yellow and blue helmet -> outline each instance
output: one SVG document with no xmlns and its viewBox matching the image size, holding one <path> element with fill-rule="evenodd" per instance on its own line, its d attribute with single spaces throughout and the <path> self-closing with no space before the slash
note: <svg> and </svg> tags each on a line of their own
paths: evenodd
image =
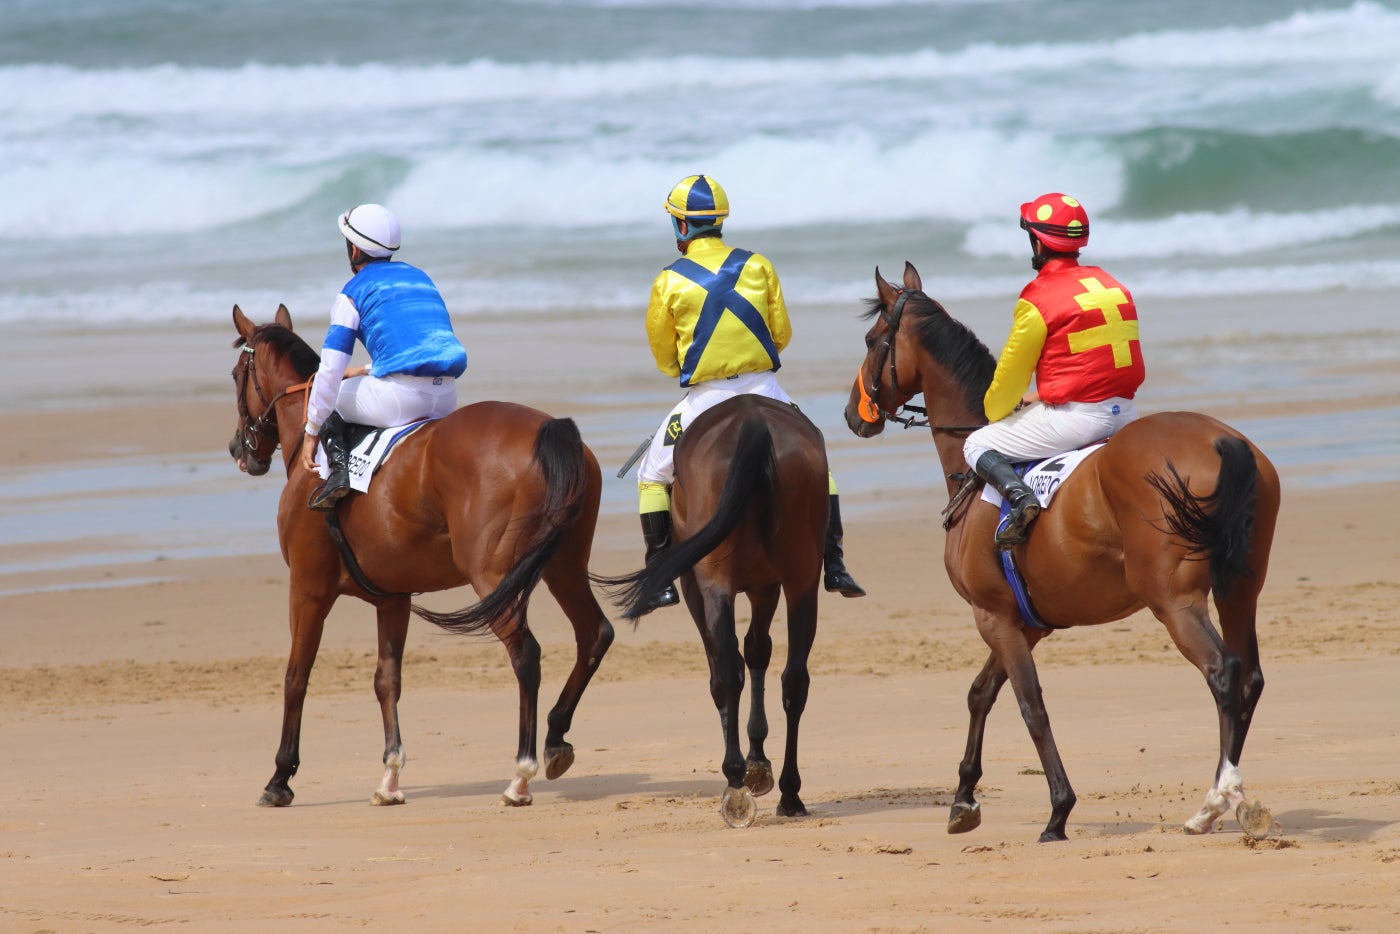
<svg viewBox="0 0 1400 934">
<path fill-rule="evenodd" d="M 724 189 L 714 180 L 704 175 L 691 175 L 682 180 L 673 188 L 664 204 L 665 210 L 672 216 L 678 239 L 691 240 L 696 236 L 719 227 L 729 215 L 729 201 Z M 691 231 L 683 238 L 679 231 L 679 223 L 682 219 L 688 223 Z"/>
</svg>

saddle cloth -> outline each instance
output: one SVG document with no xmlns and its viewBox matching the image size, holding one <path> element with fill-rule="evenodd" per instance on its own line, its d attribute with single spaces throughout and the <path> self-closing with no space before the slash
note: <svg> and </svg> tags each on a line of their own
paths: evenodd
<svg viewBox="0 0 1400 934">
<path fill-rule="evenodd" d="M 368 491 L 371 477 L 388 458 L 398 441 L 434 419 L 425 418 L 405 425 L 387 428 L 349 424 L 348 429 L 350 449 L 349 462 L 350 485 L 353 490 L 363 493 Z M 329 476 L 329 470 L 323 445 L 318 444 L 318 474 L 324 480 Z"/>
<path fill-rule="evenodd" d="M 1031 461 L 1015 465 L 1025 482 L 1035 493 L 1042 508 L 1048 508 L 1055 493 L 1072 472 L 1090 455 L 1107 443 L 1100 441 L 1085 447 L 1040 461 Z M 989 484 L 985 484 L 980 498 L 998 507 L 1003 503 L 1002 494 Z"/>
</svg>

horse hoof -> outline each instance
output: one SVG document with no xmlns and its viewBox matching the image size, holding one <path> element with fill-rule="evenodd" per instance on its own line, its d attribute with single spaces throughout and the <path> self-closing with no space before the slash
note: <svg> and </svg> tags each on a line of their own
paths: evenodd
<svg viewBox="0 0 1400 934">
<path fill-rule="evenodd" d="M 1067 835 L 1062 831 L 1055 831 L 1047 830 L 1042 833 L 1038 839 L 1039 843 L 1063 842 L 1067 842 Z"/>
<path fill-rule="evenodd" d="M 947 833 L 952 834 L 966 833 L 975 829 L 981 824 L 980 804 L 976 803 L 970 804 L 957 803 L 952 806 L 947 826 Z"/>
<path fill-rule="evenodd" d="M 1243 802 L 1237 807 L 1236 817 L 1244 832 L 1250 838 L 1256 840 L 1268 838 L 1276 829 L 1270 810 L 1257 800 L 1253 802 Z"/>
<path fill-rule="evenodd" d="M 783 795 L 776 809 L 777 815 L 783 817 L 802 817 L 807 816 L 808 812 L 800 798 L 795 795 Z"/>
<path fill-rule="evenodd" d="M 574 749 L 571 744 L 565 743 L 559 747 L 545 750 L 545 777 L 549 780 L 555 779 L 566 773 L 575 761 Z"/>
<path fill-rule="evenodd" d="M 744 784 L 755 797 L 763 796 L 772 790 L 774 786 L 771 763 L 765 760 L 751 760 L 747 763 Z"/>
<path fill-rule="evenodd" d="M 266 788 L 256 804 L 261 807 L 285 807 L 290 805 L 294 797 L 294 793 L 289 789 L 278 789 Z"/>
<path fill-rule="evenodd" d="M 732 828 L 746 828 L 754 822 L 757 812 L 757 805 L 753 795 L 746 787 L 735 788 L 727 787 L 722 798 L 720 812 L 726 824 Z"/>
<path fill-rule="evenodd" d="M 501 805 L 507 807 L 526 807 L 532 805 L 533 801 L 533 796 L 528 794 L 522 795 L 518 795 L 508 790 L 502 794 Z"/>
<path fill-rule="evenodd" d="M 400 791 L 386 792 L 381 789 L 376 789 L 371 799 L 371 804 L 377 806 L 391 806 L 404 804 L 406 800 L 404 794 Z"/>
</svg>

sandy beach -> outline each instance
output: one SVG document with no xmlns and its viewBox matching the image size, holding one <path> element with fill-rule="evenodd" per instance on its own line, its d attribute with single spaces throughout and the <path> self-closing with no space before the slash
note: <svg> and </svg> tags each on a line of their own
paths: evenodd
<svg viewBox="0 0 1400 934">
<path fill-rule="evenodd" d="M 720 737 L 695 627 L 680 607 L 622 626 L 569 734 L 579 756 L 567 776 L 535 783 L 532 808 L 499 806 L 514 763 L 516 689 L 500 645 L 454 637 L 413 621 L 400 711 L 408 756 L 405 807 L 372 808 L 383 738 L 373 691 L 374 611 L 344 599 L 331 614 L 308 701 L 296 802 L 284 810 L 254 806 L 274 764 L 287 645 L 287 576 L 272 531 L 281 468 L 262 478 L 241 477 L 225 451 L 233 427 L 231 325 L 17 333 L 7 365 L 0 472 L 10 485 L 0 515 L 0 666 L 10 802 L 0 822 L 0 930 L 74 932 L 174 926 L 200 931 L 331 931 L 395 923 L 419 931 L 1106 931 L 1392 931 L 1400 928 L 1400 577 L 1400 491 L 1390 459 L 1372 454 L 1282 463 L 1284 504 L 1261 610 L 1260 638 L 1267 685 L 1241 766 L 1248 795 L 1269 807 L 1278 826 L 1269 839 L 1251 840 L 1232 818 L 1213 836 L 1183 834 L 1212 777 L 1217 718 L 1205 685 L 1150 616 L 1053 636 L 1036 651 L 1051 719 L 1078 798 L 1066 844 L 1036 844 L 1050 805 L 1036 755 L 1008 692 L 989 723 L 980 829 L 952 837 L 944 829 L 966 733 L 966 689 L 987 652 L 942 570 L 941 492 L 928 433 L 912 431 L 865 443 L 837 428 L 864 327 L 851 308 L 801 319 L 782 381 L 826 431 L 847 512 L 847 562 L 871 594 L 862 601 L 823 597 L 801 753 L 808 818 L 780 820 L 764 797 L 754 827 L 731 831 L 718 817 Z M 575 418 L 603 465 L 606 490 L 592 568 L 603 575 L 635 569 L 642 554 L 630 482 L 611 475 L 667 408 L 675 389 L 651 370 L 636 319 L 567 313 L 554 319 L 489 317 L 459 323 L 473 361 L 462 399 L 509 398 Z M 1400 392 L 1390 368 L 1358 366 L 1326 394 L 1298 382 L 1243 388 L 1193 382 L 1187 343 L 1153 373 L 1143 408 L 1185 405 L 1278 430 L 1278 449 L 1291 451 L 1290 417 L 1343 426 L 1395 418 Z M 553 703 L 572 648 L 568 626 L 544 590 L 531 605 L 531 623 L 545 649 L 542 703 Z M 982 333 L 1002 335 L 1005 307 L 969 308 Z M 44 375 L 60 348 L 78 376 L 55 387 Z M 770 751 L 781 750 L 783 719 L 772 693 Z"/>
</svg>

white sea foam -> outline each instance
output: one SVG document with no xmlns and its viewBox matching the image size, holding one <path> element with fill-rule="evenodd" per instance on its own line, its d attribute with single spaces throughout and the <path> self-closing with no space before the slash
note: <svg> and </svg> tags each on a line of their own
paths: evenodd
<svg viewBox="0 0 1400 934">
<path fill-rule="evenodd" d="M 894 146 L 884 146 L 865 131 L 850 129 L 831 138 L 790 140 L 753 136 L 706 156 L 705 171 L 724 182 L 734 208 L 734 222 L 748 229 L 854 224 L 888 221 L 966 221 L 995 215 L 1023 199 L 1027 191 L 1055 179 L 1104 207 L 1115 204 L 1121 192 L 1121 163 L 1092 140 L 1067 144 L 1041 134 L 986 130 L 921 134 Z M 473 149 L 432 158 L 417 166 L 393 197 L 396 207 L 426 228 L 514 225 L 554 227 L 564 218 L 586 218 L 591 223 L 655 225 L 664 193 L 679 179 L 694 172 L 695 160 L 608 160 L 579 154 L 555 160 Z"/>
<path fill-rule="evenodd" d="M 1215 78 L 1233 68 L 1265 65 L 1306 66 L 1305 80 L 1320 88 L 1330 80 L 1325 64 L 1341 65 L 1346 76 L 1361 62 L 1392 66 L 1400 43 L 1400 13 L 1367 1 L 1339 10 L 1298 13 L 1263 26 L 1144 32 L 1109 41 L 1023 44 L 980 43 L 950 52 L 929 49 L 889 55 L 850 54 L 833 57 L 660 57 L 597 61 L 511 63 L 484 59 L 461 64 L 411 67 L 380 64 L 275 66 L 252 63 L 229 69 L 162 66 L 128 69 L 79 69 L 67 66 L 29 65 L 0 67 L 0 81 L 7 89 L 0 115 L 39 115 L 48 120 L 75 117 L 201 115 L 344 113 L 493 101 L 573 100 L 759 87 L 773 85 L 830 85 L 1004 75 L 1058 73 L 1071 61 L 1090 72 L 1108 67 L 1153 74 L 1162 68 L 1202 69 Z"/>
<path fill-rule="evenodd" d="M 1210 256 L 1234 257 L 1292 247 L 1313 246 L 1329 241 L 1346 240 L 1400 226 L 1400 205 L 1353 205 L 1310 212 L 1253 212 L 1240 207 L 1220 212 L 1193 212 L 1176 214 L 1159 220 L 1091 220 L 1093 256 L 1096 260 L 1141 257 Z M 1026 252 L 1025 235 L 1018 229 L 1008 230 L 1006 224 L 987 219 L 971 227 L 964 241 L 964 250 L 975 256 L 1020 256 Z"/>
</svg>

